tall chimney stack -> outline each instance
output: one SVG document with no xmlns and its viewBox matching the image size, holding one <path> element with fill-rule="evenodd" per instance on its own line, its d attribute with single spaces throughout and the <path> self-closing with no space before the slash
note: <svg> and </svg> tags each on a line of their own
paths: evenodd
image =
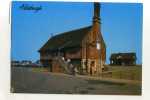
<svg viewBox="0 0 150 100">
<path fill-rule="evenodd" d="M 100 3 L 98 2 L 94 2 L 94 10 L 93 23 L 93 33 L 92 37 L 93 35 L 93 40 L 96 41 L 98 36 L 99 35 L 101 34 L 100 30 L 101 32 L 100 27 Z"/>
<path fill-rule="evenodd" d="M 98 2 L 94 2 L 94 12 L 93 23 L 100 23 L 100 3 Z"/>
</svg>

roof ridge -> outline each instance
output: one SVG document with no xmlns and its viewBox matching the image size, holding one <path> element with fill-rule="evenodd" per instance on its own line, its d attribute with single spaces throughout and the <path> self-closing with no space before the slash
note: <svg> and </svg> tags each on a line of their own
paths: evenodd
<svg viewBox="0 0 150 100">
<path fill-rule="evenodd" d="M 56 35 L 50 38 L 49 39 L 40 49 L 39 51 L 48 49 L 46 50 L 50 49 L 48 50 L 53 49 L 57 49 L 62 46 L 67 47 L 72 46 L 78 45 L 80 44 L 79 41 L 81 42 L 82 38 L 84 37 L 88 30 L 89 31 L 90 31 L 92 27 L 92 25 L 84 27 L 81 28 L 75 29 L 74 29 L 70 31 L 64 32 Z M 69 43 L 66 41 L 72 41 L 71 43 L 69 42 Z M 65 46 L 64 45 L 65 43 Z"/>
<path fill-rule="evenodd" d="M 57 36 L 66 34 L 71 32 L 80 30 L 92 27 L 92 25 L 88 25 L 90 26 L 87 26 L 79 28 L 74 29 L 69 31 L 65 31 L 61 33 L 59 33 L 52 37 L 51 38 L 57 37 Z"/>
</svg>

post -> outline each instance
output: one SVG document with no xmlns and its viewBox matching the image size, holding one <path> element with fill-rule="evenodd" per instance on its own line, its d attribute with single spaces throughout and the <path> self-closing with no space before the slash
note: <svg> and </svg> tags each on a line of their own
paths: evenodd
<svg viewBox="0 0 150 100">
<path fill-rule="evenodd" d="M 98 69 L 97 74 L 99 77 L 102 72 L 102 68 L 101 55 L 101 45 L 99 40 L 97 40 L 96 44 L 99 56 L 98 65 Z"/>
</svg>

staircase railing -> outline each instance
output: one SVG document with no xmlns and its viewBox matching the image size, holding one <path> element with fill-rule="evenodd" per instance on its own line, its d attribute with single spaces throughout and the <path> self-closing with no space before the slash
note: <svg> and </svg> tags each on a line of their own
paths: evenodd
<svg viewBox="0 0 150 100">
<path fill-rule="evenodd" d="M 64 59 L 60 56 L 58 56 L 54 59 L 58 61 L 58 62 L 65 72 L 65 73 L 70 74 L 72 74 L 73 73 L 70 67 L 70 65 L 67 61 L 63 60 Z"/>
</svg>

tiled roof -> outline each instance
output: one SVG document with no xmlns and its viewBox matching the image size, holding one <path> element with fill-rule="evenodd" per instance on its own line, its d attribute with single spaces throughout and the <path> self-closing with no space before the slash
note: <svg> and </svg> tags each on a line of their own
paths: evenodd
<svg viewBox="0 0 150 100">
<path fill-rule="evenodd" d="M 86 27 L 74 30 L 67 32 L 65 32 L 50 38 L 44 45 L 44 46 L 40 48 L 39 52 L 43 51 L 52 50 L 64 49 L 65 48 L 79 46 L 81 45 L 82 40 L 86 34 L 90 31 L 92 26 L 87 26 L 89 27 Z"/>
<path fill-rule="evenodd" d="M 136 59 L 136 53 L 132 52 L 130 53 L 115 53 L 111 54 L 110 60 L 111 58 L 111 60 L 114 59 Z"/>
</svg>

